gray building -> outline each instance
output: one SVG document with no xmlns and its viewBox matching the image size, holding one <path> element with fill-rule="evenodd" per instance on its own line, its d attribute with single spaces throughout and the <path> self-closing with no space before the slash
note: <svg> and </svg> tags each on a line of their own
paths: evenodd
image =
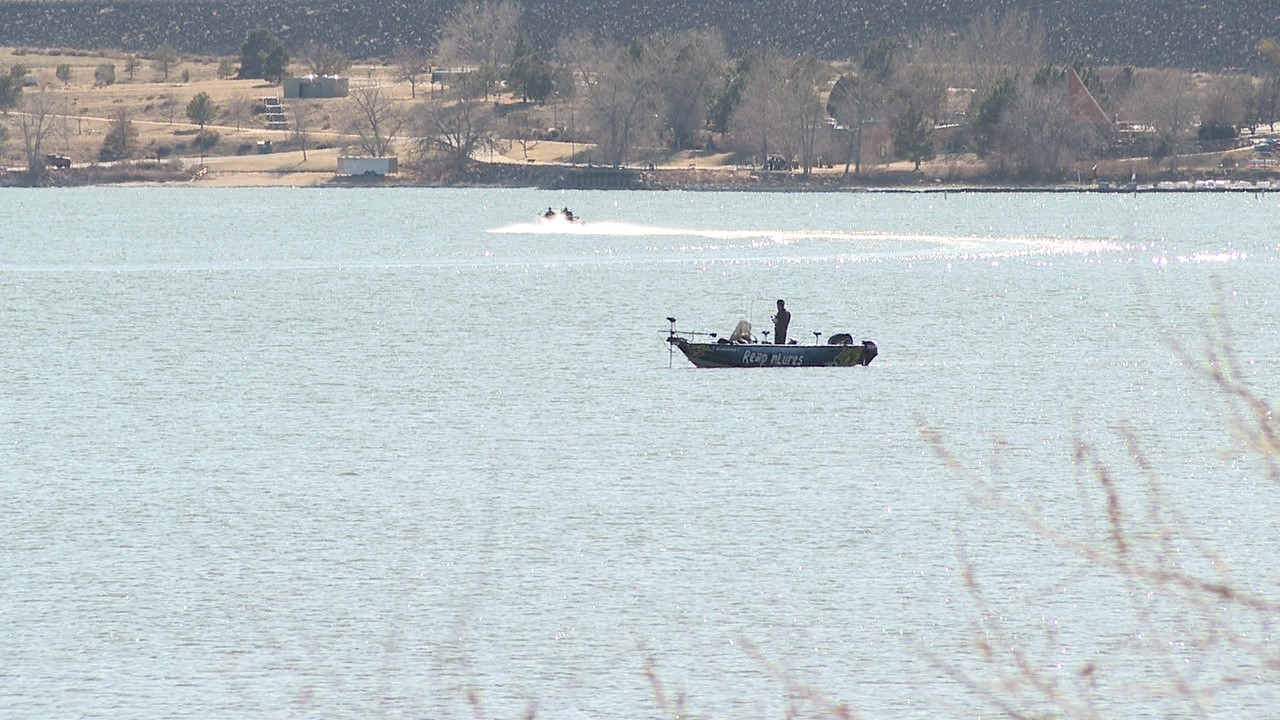
<svg viewBox="0 0 1280 720">
<path fill-rule="evenodd" d="M 283 82 L 283 94 L 285 98 L 335 98 L 348 96 L 349 78 L 334 76 L 306 76 L 285 78 Z"/>
</svg>

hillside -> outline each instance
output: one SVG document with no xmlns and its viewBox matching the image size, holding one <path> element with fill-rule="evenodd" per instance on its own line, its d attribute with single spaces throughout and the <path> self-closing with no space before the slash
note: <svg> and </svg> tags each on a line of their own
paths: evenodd
<svg viewBox="0 0 1280 720">
<path fill-rule="evenodd" d="M 812 52 L 826 59 L 852 58 L 866 41 L 882 36 L 906 37 L 921 27 L 952 28 L 963 26 L 978 12 L 1017 9 L 1039 14 L 1046 24 L 1054 61 L 1067 62 L 1082 58 L 1099 65 L 1167 66 L 1206 70 L 1256 69 L 1262 60 L 1253 47 L 1261 37 L 1280 35 L 1280 11 L 1273 0 L 1245 0 L 1233 3 L 1174 0 L 957 0 L 636 0 L 523 0 L 528 33 L 545 49 L 563 34 L 584 32 L 625 38 L 670 29 L 713 27 L 721 31 L 735 54 L 757 45 Z M 398 43 L 429 47 L 442 17 L 458 3 L 451 0 L 345 0 L 321 3 L 295 0 L 0 0 L 0 46 L 102 49 L 147 52 L 167 41 L 182 53 L 234 56 L 249 30 L 266 26 L 293 49 L 313 41 L 324 41 L 357 59 L 386 55 Z"/>
</svg>

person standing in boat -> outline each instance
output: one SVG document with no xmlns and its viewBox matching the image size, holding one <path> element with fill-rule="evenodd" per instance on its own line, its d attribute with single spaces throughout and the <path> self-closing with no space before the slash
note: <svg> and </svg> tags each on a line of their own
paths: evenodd
<svg viewBox="0 0 1280 720">
<path fill-rule="evenodd" d="M 776 344 L 785 345 L 787 341 L 787 332 L 791 316 L 790 312 L 786 309 L 784 300 L 780 298 L 777 302 L 777 311 L 773 318 L 774 322 L 774 335 Z"/>
</svg>

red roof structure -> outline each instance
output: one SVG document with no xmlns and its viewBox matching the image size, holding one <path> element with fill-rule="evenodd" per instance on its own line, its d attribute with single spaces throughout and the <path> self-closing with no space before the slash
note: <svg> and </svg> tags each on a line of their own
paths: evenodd
<svg viewBox="0 0 1280 720">
<path fill-rule="evenodd" d="M 1089 122 L 1097 125 L 1101 129 L 1109 131 L 1113 124 L 1111 119 L 1106 113 L 1086 86 L 1074 68 L 1067 67 L 1067 87 L 1072 119 L 1078 122 Z"/>
</svg>

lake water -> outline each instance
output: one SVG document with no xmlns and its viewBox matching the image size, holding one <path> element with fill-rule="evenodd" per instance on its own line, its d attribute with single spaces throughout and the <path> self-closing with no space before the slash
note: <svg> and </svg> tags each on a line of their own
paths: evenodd
<svg viewBox="0 0 1280 720">
<path fill-rule="evenodd" d="M 1067 539 L 1106 540 L 1091 467 L 1073 459 L 1077 441 L 1092 447 L 1126 498 L 1143 499 L 1150 476 L 1176 501 L 1183 529 L 1162 547 L 1174 564 L 1210 564 L 1261 597 L 1280 602 L 1280 490 L 1231 432 L 1221 397 L 1178 361 L 1169 337 L 1201 351 L 1220 306 L 1244 377 L 1266 398 L 1280 398 L 1280 195 L 821 194 L 536 192 L 532 190 L 91 189 L 0 192 L 0 614 L 0 718 L 519 718 L 593 719 L 821 717 L 842 702 L 863 718 L 993 717 L 969 685 L 996 680 L 1014 660 L 981 661 L 975 637 L 1022 647 L 1064 694 L 1124 717 L 1186 717 L 1168 676 L 1188 676 L 1211 717 L 1262 717 L 1280 706 L 1277 672 L 1205 628 L 1224 621 L 1252 642 L 1274 649 L 1274 613 L 1164 603 L 1071 556 L 978 490 L 983 481 L 1044 517 Z M 685 330 L 726 333 L 742 318 L 763 329 L 778 297 L 791 308 L 793 338 L 844 331 L 877 341 L 881 355 L 867 368 L 696 370 L 663 343 L 669 315 Z M 540 225 L 532 218 L 548 205 L 572 207 L 584 225 Z M 935 429 L 964 470 L 944 464 L 921 428 Z M 1126 520 L 1153 537 L 1168 529 L 1140 513 Z M 981 581 L 981 599 L 966 591 L 966 567 Z"/>
</svg>

